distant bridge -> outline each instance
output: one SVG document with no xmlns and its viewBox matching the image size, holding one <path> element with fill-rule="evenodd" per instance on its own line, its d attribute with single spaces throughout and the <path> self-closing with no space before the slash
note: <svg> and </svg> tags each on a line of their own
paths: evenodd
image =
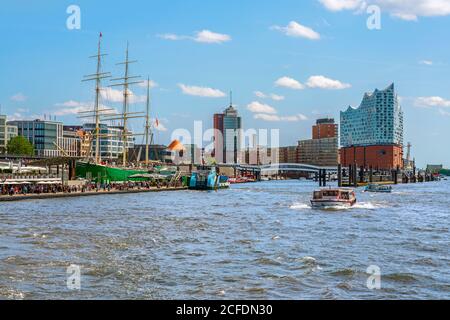
<svg viewBox="0 0 450 320">
<path fill-rule="evenodd" d="M 288 163 L 282 163 L 280 164 L 276 164 L 264 165 L 260 166 L 262 175 L 269 174 L 279 173 L 296 172 L 300 172 L 317 173 L 321 170 L 325 170 L 328 173 L 337 173 L 338 167 L 318 166 L 306 164 Z"/>
<path fill-rule="evenodd" d="M 240 171 L 257 171 L 261 173 L 261 175 L 265 175 L 281 173 L 308 172 L 306 173 L 317 173 L 321 170 L 325 170 L 327 173 L 336 174 L 338 169 L 337 167 L 322 166 L 318 166 L 306 164 L 290 163 L 282 163 L 278 164 L 256 165 L 231 164 L 219 165 L 226 167 L 232 167 Z"/>
</svg>

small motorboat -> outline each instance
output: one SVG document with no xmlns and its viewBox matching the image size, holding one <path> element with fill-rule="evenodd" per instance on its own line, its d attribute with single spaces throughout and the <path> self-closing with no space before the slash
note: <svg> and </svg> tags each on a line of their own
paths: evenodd
<svg viewBox="0 0 450 320">
<path fill-rule="evenodd" d="M 392 191 L 392 186 L 386 185 L 370 184 L 365 188 L 365 192 L 385 193 L 391 193 Z"/>
<path fill-rule="evenodd" d="M 240 177 L 236 178 L 230 178 L 229 181 L 230 184 L 242 184 L 247 183 L 256 182 L 256 180 L 252 178 L 246 177 Z"/>
<path fill-rule="evenodd" d="M 328 188 L 330 189 L 323 189 L 314 191 L 313 198 L 311 202 L 313 208 L 325 209 L 330 208 L 348 208 L 354 206 L 356 203 L 356 195 L 353 189 L 337 188 L 339 189 Z"/>
</svg>

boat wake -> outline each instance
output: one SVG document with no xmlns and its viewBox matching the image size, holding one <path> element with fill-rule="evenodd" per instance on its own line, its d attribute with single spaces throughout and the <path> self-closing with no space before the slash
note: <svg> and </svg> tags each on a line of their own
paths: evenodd
<svg viewBox="0 0 450 320">
<path fill-rule="evenodd" d="M 383 206 L 369 202 L 358 202 L 351 208 L 356 209 L 361 209 L 374 210 L 378 209 L 383 208 Z"/>
<path fill-rule="evenodd" d="M 289 207 L 291 208 L 289 209 L 296 210 L 305 210 L 312 209 L 310 205 L 303 203 L 295 203 Z"/>
</svg>

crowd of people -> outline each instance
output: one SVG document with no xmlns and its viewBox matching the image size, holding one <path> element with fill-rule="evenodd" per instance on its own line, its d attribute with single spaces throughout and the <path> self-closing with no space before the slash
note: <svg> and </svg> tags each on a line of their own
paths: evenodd
<svg viewBox="0 0 450 320">
<path fill-rule="evenodd" d="M 146 182 L 109 183 L 87 183 L 79 185 L 71 185 L 71 186 L 59 184 L 23 184 L 5 185 L 1 186 L 1 195 L 6 196 L 38 194 L 75 193 L 98 192 L 124 191 L 149 189 L 156 188 L 158 189 L 171 187 L 169 181 L 148 181 Z M 181 182 L 178 182 L 175 187 L 181 186 Z"/>
</svg>

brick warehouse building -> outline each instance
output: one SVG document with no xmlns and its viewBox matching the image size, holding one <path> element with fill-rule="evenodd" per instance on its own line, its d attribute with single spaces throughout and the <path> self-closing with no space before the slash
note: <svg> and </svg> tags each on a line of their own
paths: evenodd
<svg viewBox="0 0 450 320">
<path fill-rule="evenodd" d="M 364 168 L 368 168 L 372 167 L 373 170 L 383 169 L 387 170 L 399 167 L 399 168 L 403 168 L 403 152 L 401 146 L 389 145 L 384 146 L 367 146 L 353 147 L 341 148 L 340 153 L 341 165 L 348 166 L 355 163 L 359 166 L 363 166 Z"/>
<path fill-rule="evenodd" d="M 316 140 L 317 139 L 336 138 L 338 135 L 338 126 L 332 118 L 325 118 L 323 119 L 318 119 L 316 122 L 316 126 L 315 124 L 312 128 L 312 139 Z"/>
<path fill-rule="evenodd" d="M 392 84 L 384 90 L 380 90 L 376 89 L 373 93 L 366 93 L 360 106 L 357 109 L 350 107 L 345 111 L 341 113 L 341 143 L 340 158 L 342 166 L 349 166 L 355 164 L 359 167 L 387 170 L 398 168 L 403 168 L 403 112 L 399 104 L 394 84 Z"/>
</svg>

